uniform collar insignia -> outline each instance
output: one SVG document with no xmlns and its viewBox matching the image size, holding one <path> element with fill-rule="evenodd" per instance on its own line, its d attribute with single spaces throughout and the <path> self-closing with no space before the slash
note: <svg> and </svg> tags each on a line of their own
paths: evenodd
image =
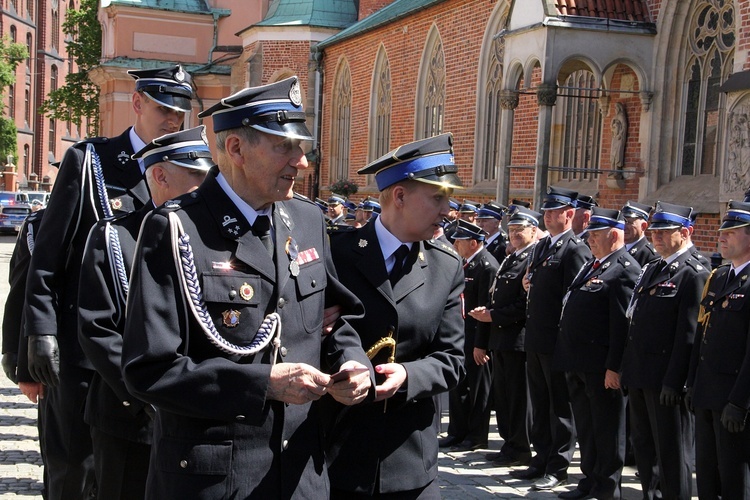
<svg viewBox="0 0 750 500">
<path fill-rule="evenodd" d="M 418 255 L 419 260 L 423 262 L 425 261 L 425 257 L 423 252 L 421 250 Z"/>
<path fill-rule="evenodd" d="M 244 224 L 234 217 L 230 215 L 224 215 L 221 223 L 223 231 L 230 237 L 237 237 L 244 232 L 243 228 Z"/>
<path fill-rule="evenodd" d="M 283 222 L 290 231 L 292 228 L 292 222 L 290 217 L 288 214 L 281 205 L 278 205 L 278 211 L 279 215 Z"/>
<path fill-rule="evenodd" d="M 119 162 L 123 165 L 124 165 L 130 160 L 130 156 L 127 152 L 123 150 L 118 154 L 117 158 Z"/>
<path fill-rule="evenodd" d="M 364 248 L 368 245 L 368 241 L 365 239 L 360 239 L 358 243 L 358 245 L 360 248 Z"/>
<path fill-rule="evenodd" d="M 606 269 L 610 266 L 611 262 L 608 261 L 601 265 L 602 271 Z"/>
</svg>

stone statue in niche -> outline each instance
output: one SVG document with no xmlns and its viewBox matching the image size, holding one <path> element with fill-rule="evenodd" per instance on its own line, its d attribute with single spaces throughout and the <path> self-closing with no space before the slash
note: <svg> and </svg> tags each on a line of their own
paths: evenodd
<svg viewBox="0 0 750 500">
<path fill-rule="evenodd" d="M 727 156 L 725 170 L 722 177 L 723 181 L 722 192 L 731 195 L 743 191 L 747 188 L 750 181 L 750 104 L 736 107 L 730 114 L 729 118 Z"/>
<path fill-rule="evenodd" d="M 628 126 L 628 121 L 625 109 L 622 103 L 618 102 L 615 105 L 615 114 L 611 121 L 612 140 L 610 154 L 610 167 L 612 171 L 609 176 L 619 180 L 624 178 L 622 173 L 625 163 L 625 147 L 627 138 Z"/>
</svg>

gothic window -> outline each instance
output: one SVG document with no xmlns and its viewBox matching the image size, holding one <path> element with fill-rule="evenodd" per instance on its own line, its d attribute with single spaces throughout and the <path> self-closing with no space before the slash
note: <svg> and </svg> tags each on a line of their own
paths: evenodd
<svg viewBox="0 0 750 500">
<path fill-rule="evenodd" d="M 9 108 L 8 112 L 9 114 L 9 118 L 14 119 L 15 117 L 15 102 L 16 98 L 15 91 L 17 85 L 13 84 L 9 86 L 9 91 L 8 95 L 9 101 Z"/>
<path fill-rule="evenodd" d="M 58 86 L 58 71 L 57 66 L 53 65 L 51 68 L 50 73 L 50 90 L 51 92 L 57 90 Z"/>
<path fill-rule="evenodd" d="M 53 9 L 51 17 L 52 17 L 51 30 L 51 45 L 54 50 L 59 51 L 59 38 L 60 26 L 59 13 L 58 9 Z"/>
<path fill-rule="evenodd" d="M 27 144 L 23 146 L 23 172 L 28 175 L 29 171 L 29 166 L 30 148 L 28 144 Z"/>
<path fill-rule="evenodd" d="M 390 149 L 391 111 L 392 107 L 391 98 L 391 86 L 390 65 L 384 47 L 381 45 L 376 58 L 371 107 L 371 132 L 369 161 L 373 161 L 387 153 Z"/>
<path fill-rule="evenodd" d="M 351 118 L 351 76 L 348 64 L 344 62 L 339 68 L 335 82 L 333 101 L 331 160 L 331 182 L 348 178 L 350 152 Z"/>
<path fill-rule="evenodd" d="M 723 95 L 718 89 L 732 71 L 733 48 L 735 43 L 733 2 L 729 0 L 701 0 L 694 9 L 690 23 L 688 48 L 689 56 L 683 101 L 684 117 L 680 160 L 677 174 L 692 176 L 702 174 L 715 175 L 718 155 L 717 142 L 722 121 L 720 115 L 723 108 Z"/>
<path fill-rule="evenodd" d="M 421 115 L 417 127 L 418 138 L 428 138 L 442 133 L 445 108 L 445 67 L 442 43 L 437 30 L 433 28 L 430 33 L 426 47 L 426 58 L 422 60 L 420 88 L 418 94 L 421 98 L 417 107 Z"/>
<path fill-rule="evenodd" d="M 497 177 L 498 148 L 500 141 L 501 110 L 500 101 L 500 93 L 502 89 L 503 67 L 504 37 L 492 38 L 486 81 L 484 88 L 485 97 L 483 102 L 484 110 L 484 117 L 481 131 L 483 135 L 483 149 L 481 155 L 481 163 L 478 167 L 477 181 L 495 181 Z"/>
<path fill-rule="evenodd" d="M 24 113 L 24 117 L 26 126 L 29 127 L 30 123 L 31 123 L 30 112 L 30 92 L 29 88 L 26 88 L 25 92 Z"/>
<path fill-rule="evenodd" d="M 601 127 L 601 123 L 598 100 L 598 93 L 595 89 L 596 85 L 594 74 L 587 70 L 577 70 L 568 77 L 561 92 L 564 96 L 557 102 L 562 102 L 564 121 L 561 158 L 563 170 L 560 177 L 565 180 L 590 180 L 597 179 L 598 175 L 595 171 L 599 169 Z"/>
<path fill-rule="evenodd" d="M 56 119 L 50 119 L 49 130 L 48 149 L 51 153 L 53 157 L 56 155 Z"/>
<path fill-rule="evenodd" d="M 30 71 L 32 52 L 32 34 L 27 32 L 26 39 L 27 54 L 28 53 L 26 60 L 26 70 L 28 74 Z"/>
<path fill-rule="evenodd" d="M 10 28 L 10 38 L 12 43 L 16 43 L 17 41 L 17 28 L 13 25 L 11 25 Z"/>
</svg>

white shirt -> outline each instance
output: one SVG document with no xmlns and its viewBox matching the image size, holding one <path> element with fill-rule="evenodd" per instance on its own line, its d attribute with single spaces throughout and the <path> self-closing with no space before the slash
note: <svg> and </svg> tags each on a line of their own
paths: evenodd
<svg viewBox="0 0 750 500">
<path fill-rule="evenodd" d="M 219 173 L 216 178 L 218 183 L 230 199 L 250 224 L 253 225 L 258 215 L 264 215 L 268 216 L 271 223 L 271 227 L 273 230 L 273 219 L 271 216 L 272 206 L 261 210 L 256 210 L 243 200 L 235 193 L 221 173 Z"/>
<path fill-rule="evenodd" d="M 410 250 L 413 244 L 412 242 L 402 242 L 385 228 L 379 216 L 375 221 L 375 230 L 383 257 L 385 262 L 386 271 L 389 275 L 395 264 L 396 257 L 394 255 L 396 251 L 401 245 L 406 245 Z"/>
<path fill-rule="evenodd" d="M 146 144 L 137 134 L 134 127 L 131 127 L 129 133 L 129 138 L 134 152 L 137 152 L 146 147 Z M 137 161 L 142 175 L 146 174 L 145 173 L 145 169 L 143 159 L 139 158 Z"/>
</svg>

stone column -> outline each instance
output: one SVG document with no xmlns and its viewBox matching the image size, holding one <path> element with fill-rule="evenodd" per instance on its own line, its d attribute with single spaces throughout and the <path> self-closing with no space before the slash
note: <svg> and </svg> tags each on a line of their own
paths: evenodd
<svg viewBox="0 0 750 500">
<path fill-rule="evenodd" d="M 546 193 L 548 182 L 548 175 L 552 129 L 553 107 L 556 101 L 557 85 L 553 84 L 540 84 L 537 89 L 537 97 L 539 108 L 536 160 L 535 164 L 534 199 L 533 209 L 538 211 L 541 206 L 543 197 Z"/>
<path fill-rule="evenodd" d="M 496 199 L 501 203 L 507 205 L 510 198 L 509 193 L 509 189 L 511 177 L 511 169 L 507 168 L 511 164 L 514 111 L 517 107 L 519 103 L 519 94 L 513 90 L 501 90 L 499 97 L 499 101 L 501 108 L 501 118 L 497 161 L 500 169 L 497 182 Z"/>
</svg>

